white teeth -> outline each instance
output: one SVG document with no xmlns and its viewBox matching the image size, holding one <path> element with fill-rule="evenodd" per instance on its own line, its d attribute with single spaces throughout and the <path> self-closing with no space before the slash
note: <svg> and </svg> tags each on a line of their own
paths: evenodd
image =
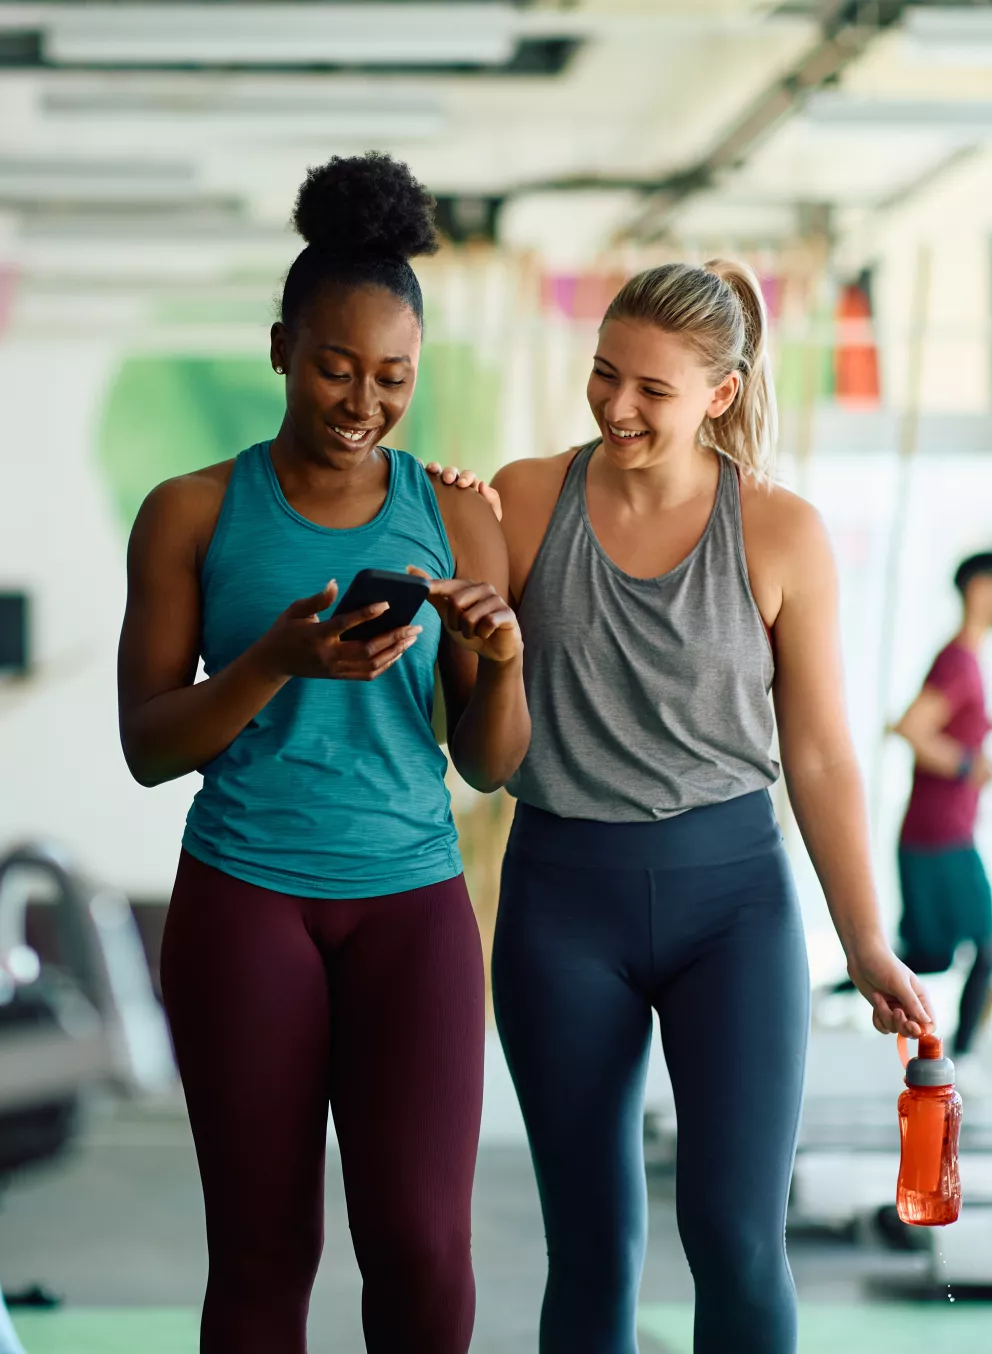
<svg viewBox="0 0 992 1354">
<path fill-rule="evenodd" d="M 642 435 L 645 430 L 635 430 L 633 431 L 616 429 L 613 425 L 609 425 L 611 433 L 620 438 L 624 439 L 628 439 Z"/>
<path fill-rule="evenodd" d="M 333 430 L 338 434 L 348 440 L 357 442 L 363 440 L 368 434 L 369 430 L 348 430 L 335 426 Z"/>
</svg>

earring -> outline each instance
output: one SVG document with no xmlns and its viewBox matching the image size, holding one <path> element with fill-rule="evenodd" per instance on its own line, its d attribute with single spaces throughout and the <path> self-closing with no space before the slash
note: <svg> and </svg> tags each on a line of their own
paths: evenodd
<svg viewBox="0 0 992 1354">
<path fill-rule="evenodd" d="M 282 375 L 284 374 L 284 370 L 281 366 L 277 366 L 275 369 L 276 374 Z"/>
</svg>

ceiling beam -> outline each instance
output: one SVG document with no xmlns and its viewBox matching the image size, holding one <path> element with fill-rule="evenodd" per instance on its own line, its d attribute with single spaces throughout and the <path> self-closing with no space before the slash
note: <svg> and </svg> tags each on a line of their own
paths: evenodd
<svg viewBox="0 0 992 1354">
<path fill-rule="evenodd" d="M 644 201 L 623 234 L 628 239 L 647 242 L 665 235 L 672 213 L 689 198 L 718 184 L 722 176 L 740 167 L 776 127 L 799 111 L 809 96 L 836 81 L 847 66 L 863 54 L 874 39 L 900 21 L 913 0 L 827 0 L 811 13 L 809 6 L 782 5 L 768 17 L 773 18 L 801 14 L 818 22 L 819 33 L 815 41 L 790 69 L 761 92 L 695 164 L 660 178 L 590 175 L 564 177 L 545 182 L 516 185 L 507 192 L 507 198 L 545 190 L 583 190 L 632 191 L 642 194 Z"/>
<path fill-rule="evenodd" d="M 909 5 L 908 0 L 830 0 L 819 9 L 820 36 L 792 67 L 763 91 L 695 165 L 647 190 L 645 203 L 623 234 L 628 238 L 647 242 L 665 235 L 672 213 L 694 194 L 717 185 L 725 174 L 743 166 L 754 151 L 781 123 L 798 112 L 811 94 L 835 82 L 848 65 L 860 57 L 880 34 L 899 22 Z"/>
</svg>

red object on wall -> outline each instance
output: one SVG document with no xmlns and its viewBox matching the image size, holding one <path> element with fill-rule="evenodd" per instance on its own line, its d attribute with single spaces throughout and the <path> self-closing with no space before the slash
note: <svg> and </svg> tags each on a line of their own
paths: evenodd
<svg viewBox="0 0 992 1354">
<path fill-rule="evenodd" d="M 869 297 L 861 287 L 852 284 L 841 287 L 835 312 L 837 327 L 837 339 L 835 347 L 835 396 L 838 402 L 862 407 L 879 405 L 880 389 L 878 355 L 874 335 Z"/>
</svg>

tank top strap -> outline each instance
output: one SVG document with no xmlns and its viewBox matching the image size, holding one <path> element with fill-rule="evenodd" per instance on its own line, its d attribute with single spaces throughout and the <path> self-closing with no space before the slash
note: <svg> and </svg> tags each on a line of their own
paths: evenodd
<svg viewBox="0 0 992 1354">
<path fill-rule="evenodd" d="M 201 569 L 201 586 L 207 585 L 232 530 L 248 516 L 254 516 L 271 500 L 266 463 L 269 444 L 266 440 L 240 452 L 234 461 L 215 529 Z"/>
<path fill-rule="evenodd" d="M 740 466 L 724 453 L 720 453 L 721 483 L 716 515 L 720 520 L 724 537 L 723 546 L 735 558 L 745 594 L 750 598 L 773 656 L 775 647 L 772 630 L 761 615 L 752 591 L 744 538 L 742 500 L 742 474 Z"/>
<path fill-rule="evenodd" d="M 391 474 L 396 477 L 396 491 L 394 495 L 395 511 L 411 524 L 418 518 L 425 517 L 433 528 L 434 545 L 443 563 L 442 577 L 454 577 L 455 562 L 435 489 L 429 475 L 416 457 L 407 451 L 389 450 Z"/>
<path fill-rule="evenodd" d="M 598 438 L 579 447 L 570 461 L 563 480 L 556 506 L 569 496 L 576 501 L 580 501 L 587 467 L 592 456 L 601 444 L 602 439 Z"/>
<path fill-rule="evenodd" d="M 545 534 L 545 543 L 564 528 L 574 531 L 574 519 L 581 519 L 587 469 L 590 459 L 600 444 L 600 438 L 581 446 L 573 456 L 566 470 Z"/>
<path fill-rule="evenodd" d="M 746 569 L 741 498 L 742 477 L 739 465 L 721 452 L 721 477 L 724 482 L 722 510 L 731 528 L 740 558 Z"/>
<path fill-rule="evenodd" d="M 582 549 L 585 536 L 582 520 L 585 476 L 589 461 L 601 441 L 597 439 L 580 447 L 573 456 L 566 471 L 543 536 L 524 586 L 520 602 L 522 612 L 528 608 L 528 598 L 539 586 L 538 581 L 549 563 L 554 570 L 557 557 Z"/>
</svg>

